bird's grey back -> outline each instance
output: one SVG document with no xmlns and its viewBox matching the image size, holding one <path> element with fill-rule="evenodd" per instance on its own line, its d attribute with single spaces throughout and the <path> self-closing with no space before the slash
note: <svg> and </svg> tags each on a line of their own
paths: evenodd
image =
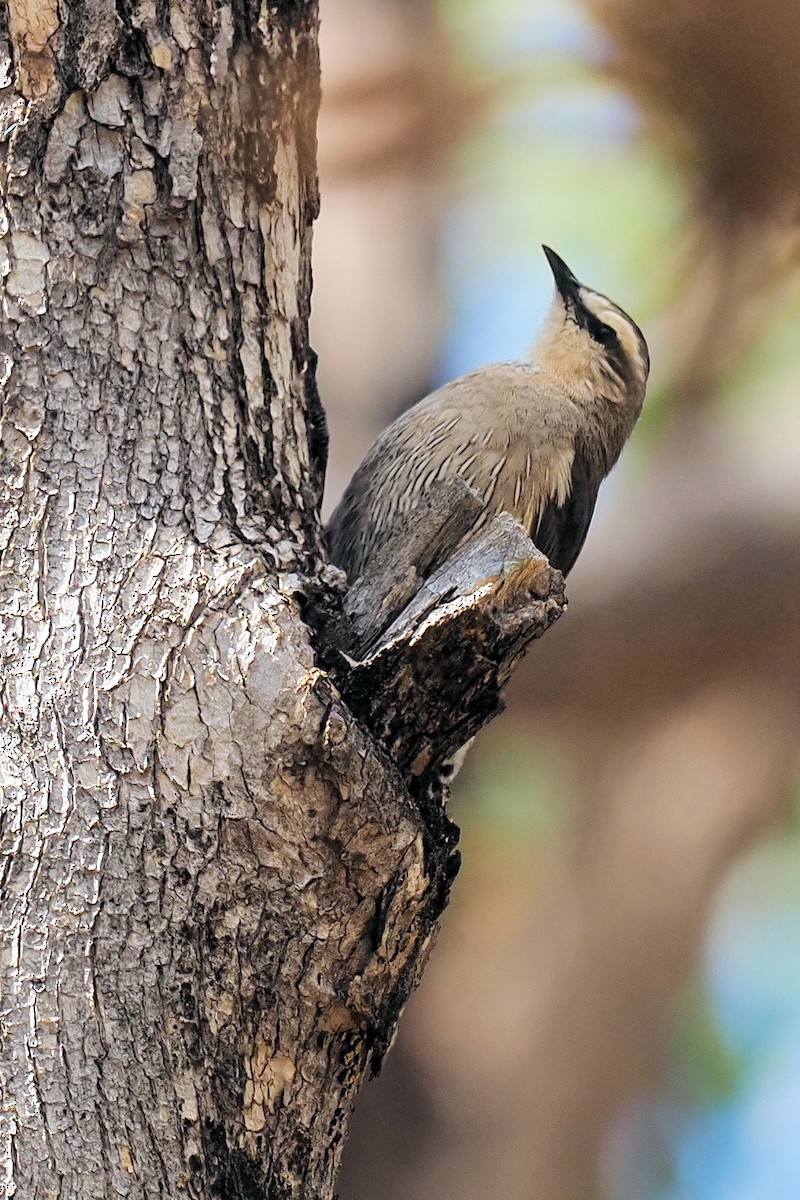
<svg viewBox="0 0 800 1200">
<path fill-rule="evenodd" d="M 531 362 L 523 361 L 486 366 L 447 384 L 404 413 L 380 436 L 356 472 L 328 526 L 330 556 L 354 581 L 367 569 L 370 558 L 392 534 L 398 518 L 411 510 L 431 484 L 457 474 L 476 490 L 485 505 L 479 523 L 501 510 L 518 517 L 530 533 L 549 500 L 565 501 L 569 493 L 580 412 L 567 395 L 558 392 Z"/>
</svg>

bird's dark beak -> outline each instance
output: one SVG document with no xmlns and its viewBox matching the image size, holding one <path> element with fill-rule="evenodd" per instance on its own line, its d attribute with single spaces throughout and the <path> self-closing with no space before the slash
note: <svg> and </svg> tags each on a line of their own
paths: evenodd
<svg viewBox="0 0 800 1200">
<path fill-rule="evenodd" d="M 557 289 L 565 301 L 575 298 L 581 285 L 570 269 L 560 256 L 547 246 L 542 247 L 552 271 Z"/>
</svg>

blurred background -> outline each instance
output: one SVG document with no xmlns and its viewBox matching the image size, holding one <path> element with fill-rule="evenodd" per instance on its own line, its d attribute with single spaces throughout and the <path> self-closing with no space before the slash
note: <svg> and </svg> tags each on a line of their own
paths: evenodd
<svg viewBox="0 0 800 1200">
<path fill-rule="evenodd" d="M 464 863 L 435 953 L 379 1080 L 367 1085 L 357 1109 L 339 1188 L 342 1200 L 796 1200 L 800 1195 L 800 65 L 800 7 L 788 0 L 322 0 L 323 110 L 319 128 L 322 211 L 316 234 L 313 332 L 332 440 L 327 512 L 380 428 L 433 386 L 480 363 L 520 355 L 530 342 L 552 293 L 542 241 L 562 254 L 578 275 L 632 312 L 649 340 L 654 368 L 644 417 L 602 495 L 585 551 L 569 582 L 570 612 L 529 654 L 509 690 L 507 712 L 480 736 L 458 780 L 452 806 L 462 832 Z"/>
</svg>

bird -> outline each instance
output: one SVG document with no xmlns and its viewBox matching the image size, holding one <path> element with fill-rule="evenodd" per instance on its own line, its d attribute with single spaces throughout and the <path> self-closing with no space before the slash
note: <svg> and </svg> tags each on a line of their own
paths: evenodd
<svg viewBox="0 0 800 1200">
<path fill-rule="evenodd" d="M 469 537 L 492 516 L 503 511 L 518 519 L 536 546 L 565 577 L 572 569 L 584 544 L 602 481 L 614 466 L 641 413 L 651 363 L 643 332 L 628 314 L 605 295 L 581 283 L 558 254 L 543 245 L 555 284 L 555 293 L 543 323 L 528 352 L 521 359 L 484 365 L 442 386 L 402 414 L 378 437 L 352 478 L 330 520 L 326 534 L 331 558 L 352 583 L 369 571 L 372 559 L 433 483 L 458 475 L 477 492 L 482 506 Z"/>
</svg>

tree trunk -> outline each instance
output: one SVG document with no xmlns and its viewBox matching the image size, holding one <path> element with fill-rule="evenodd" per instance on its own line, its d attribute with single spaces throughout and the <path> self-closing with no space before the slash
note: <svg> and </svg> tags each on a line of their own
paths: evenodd
<svg viewBox="0 0 800 1200">
<path fill-rule="evenodd" d="M 436 784 L 437 764 L 498 707 L 498 691 L 520 653 L 564 608 L 559 577 L 506 520 L 498 550 L 472 549 L 403 617 L 373 632 L 369 659 L 353 671 L 328 643 L 338 629 L 336 574 L 325 565 L 318 516 L 326 438 L 308 341 L 311 225 L 317 206 L 314 146 L 318 83 L 314 3 L 240 4 L 12 0 L 3 16 L 6 151 L 2 222 L 3 362 L 0 569 L 2 840 L 2 1157 L 5 1192 L 16 1197 L 330 1198 L 351 1105 L 369 1064 L 378 1063 L 430 947 L 458 858 Z M 465 636 L 496 652 L 462 655 Z"/>
</svg>

